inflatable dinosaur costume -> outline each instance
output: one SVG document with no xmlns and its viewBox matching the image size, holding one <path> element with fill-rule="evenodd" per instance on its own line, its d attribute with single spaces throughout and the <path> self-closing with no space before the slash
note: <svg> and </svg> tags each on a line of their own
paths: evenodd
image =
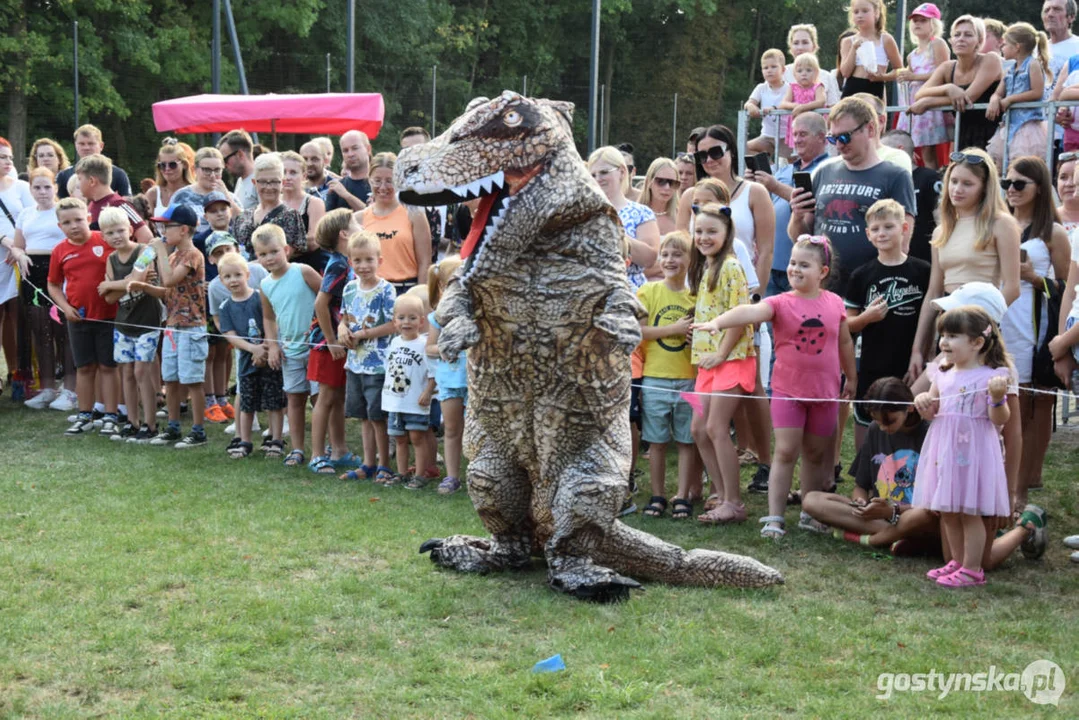
<svg viewBox="0 0 1079 720">
<path fill-rule="evenodd" d="M 625 599 L 640 584 L 629 576 L 685 585 L 760 587 L 784 582 L 779 572 L 749 557 L 704 550 L 687 551 L 616 521 L 630 476 L 630 354 L 640 341 L 639 305 L 627 282 L 618 215 L 589 176 L 571 138 L 572 104 L 524 97 L 508 91 L 493 100 L 478 97 L 441 137 L 401 152 L 394 177 L 402 202 L 426 207 L 481 198 L 461 254 L 465 261 L 438 305 L 439 349 L 449 360 L 468 347 L 469 399 L 465 428 L 468 491 L 491 539 L 458 535 L 426 541 L 421 548 L 439 565 L 468 573 L 531 567 L 533 553 L 546 556 L 549 586 L 584 599 L 607 602 Z"/>
</svg>

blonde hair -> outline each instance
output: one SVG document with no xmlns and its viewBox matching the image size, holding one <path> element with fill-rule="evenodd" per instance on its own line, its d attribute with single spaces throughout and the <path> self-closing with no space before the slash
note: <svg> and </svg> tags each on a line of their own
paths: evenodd
<svg viewBox="0 0 1079 720">
<path fill-rule="evenodd" d="M 846 9 L 848 13 L 848 21 L 851 27 L 854 28 L 853 15 L 853 7 L 858 1 L 865 2 L 872 6 L 876 12 L 876 19 L 874 25 L 875 30 L 878 36 L 884 34 L 886 27 L 886 9 L 883 0 L 851 0 L 850 4 Z"/>
<path fill-rule="evenodd" d="M 818 58 L 813 53 L 805 53 L 795 58 L 793 64 L 793 69 L 797 70 L 802 67 L 809 66 L 815 74 L 814 81 L 818 81 L 821 69 Z"/>
<path fill-rule="evenodd" d="M 409 291 L 402 295 L 397 297 L 394 304 L 394 316 L 400 311 L 404 311 L 409 306 L 419 310 L 421 313 L 425 310 L 424 299 L 417 293 L 412 292 L 421 286 L 416 286 Z"/>
<path fill-rule="evenodd" d="M 604 146 L 597 149 L 590 154 L 587 164 L 590 171 L 597 162 L 604 162 L 611 165 L 621 172 L 621 176 L 620 187 L 623 194 L 629 189 L 630 183 L 627 166 L 622 152 L 613 146 Z"/>
<path fill-rule="evenodd" d="M 436 263 L 431 265 L 428 270 L 427 282 L 428 294 L 428 301 L 431 308 L 437 307 L 444 291 L 453 275 L 463 262 L 459 255 L 451 255 Z"/>
<path fill-rule="evenodd" d="M 370 161 L 370 171 L 372 172 L 377 168 L 386 168 L 393 170 L 395 166 L 397 158 L 396 154 L 389 152 L 382 152 L 373 156 Z"/>
<path fill-rule="evenodd" d="M 334 157 L 335 151 L 334 143 L 329 137 L 323 136 L 311 138 L 310 142 L 315 143 L 321 150 L 324 157 L 327 157 L 327 164 L 331 163 Z"/>
<path fill-rule="evenodd" d="M 56 206 L 56 214 L 68 210 L 81 210 L 86 213 L 87 209 L 87 205 L 82 199 L 70 196 L 59 200 Z"/>
<path fill-rule="evenodd" d="M 287 240 L 283 229 L 271 223 L 259 226 L 252 234 L 251 241 L 252 245 L 260 245 L 265 247 L 277 244 L 287 248 Z"/>
<path fill-rule="evenodd" d="M 265 152 L 255 158 L 253 167 L 255 172 L 264 171 L 271 171 L 278 175 L 283 177 L 284 170 L 281 156 L 275 152 Z"/>
<path fill-rule="evenodd" d="M 763 65 L 765 61 L 771 58 L 777 61 L 781 67 L 785 65 L 785 56 L 783 52 L 776 48 L 769 48 L 763 52 L 760 59 L 760 63 Z"/>
<path fill-rule="evenodd" d="M 53 148 L 58 158 L 58 171 L 70 167 L 70 162 L 63 147 L 57 142 L 49 138 L 40 138 L 33 143 L 28 157 L 27 166 L 30 169 L 38 169 L 38 165 L 36 155 L 38 148 L 43 145 L 47 145 Z"/>
<path fill-rule="evenodd" d="M 792 46 L 795 35 L 799 32 L 806 32 L 810 37 L 816 51 L 819 47 L 818 33 L 815 25 L 804 23 L 792 25 L 789 29 L 787 36 L 787 43 L 788 51 L 790 51 Z"/>
<path fill-rule="evenodd" d="M 100 212 L 97 221 L 100 228 L 104 230 L 106 226 L 111 227 L 130 227 L 130 221 L 125 211 L 118 207 L 107 207 Z"/>
<path fill-rule="evenodd" d="M 874 219 L 879 217 L 897 219 L 901 221 L 905 220 L 906 212 L 904 208 L 896 201 L 890 198 L 886 198 L 877 201 L 866 211 L 865 216 L 866 226 Z"/>
<path fill-rule="evenodd" d="M 829 123 L 833 123 L 845 116 L 849 116 L 860 124 L 871 124 L 876 125 L 878 115 L 871 104 L 860 98 L 851 96 L 842 99 L 831 108 L 829 115 Z"/>
<path fill-rule="evenodd" d="M 100 183 L 106 186 L 110 186 L 112 179 L 112 164 L 110 159 L 100 154 L 95 154 L 83 158 L 76 164 L 76 174 L 82 176 L 86 176 L 97 179 Z"/>
<path fill-rule="evenodd" d="M 669 233 L 662 238 L 659 248 L 661 251 L 669 247 L 688 255 L 693 247 L 692 239 L 687 231 L 678 230 Z"/>
<path fill-rule="evenodd" d="M 950 27 L 951 32 L 954 33 L 957 27 L 962 24 L 967 23 L 971 24 L 974 30 L 977 43 L 979 48 L 984 43 L 986 31 L 986 27 L 982 19 L 969 14 L 965 14 L 960 16 L 953 21 Z"/>
<path fill-rule="evenodd" d="M 241 268 L 244 272 L 249 274 L 249 264 L 240 252 L 228 252 L 223 255 L 216 261 L 219 275 L 225 267 L 234 266 Z"/>
<path fill-rule="evenodd" d="M 1044 74 L 1049 75 L 1051 71 L 1050 66 L 1050 59 L 1048 38 L 1044 32 L 1036 30 L 1033 26 L 1025 22 L 1018 22 L 1010 25 L 1002 38 L 1014 44 L 1034 56 L 1041 66 Z M 1054 79 L 1050 76 L 1045 79 L 1050 85 Z"/>
<path fill-rule="evenodd" d="M 341 232 L 347 231 L 352 219 L 352 211 L 348 208 L 338 208 L 325 214 L 318 222 L 315 233 L 316 241 L 320 248 L 332 251 L 336 249 Z"/>
<path fill-rule="evenodd" d="M 201 147 L 195 154 L 194 159 L 194 163 L 196 166 L 204 159 L 208 158 L 213 158 L 224 162 L 222 153 L 215 147 Z"/>
<path fill-rule="evenodd" d="M 712 193 L 720 204 L 727 205 L 730 201 L 730 195 L 725 185 L 720 181 L 714 178 L 709 177 L 698 181 L 693 189 L 700 189 Z"/>
<path fill-rule="evenodd" d="M 957 212 L 951 201 L 948 189 L 952 173 L 959 166 L 965 167 L 983 181 L 982 199 L 975 215 L 975 239 L 974 249 L 980 251 L 985 249 L 994 238 L 994 226 L 998 217 L 1010 215 L 999 188 L 999 175 L 995 164 L 984 150 L 972 147 L 961 150 L 964 155 L 981 157 L 981 162 L 971 163 L 965 160 L 951 163 L 948 167 L 943 179 L 939 210 L 939 222 L 930 245 L 939 248 L 945 246 L 953 233 L 958 220 Z"/>
<path fill-rule="evenodd" d="M 163 155 L 174 157 L 181 164 L 182 174 L 182 181 L 185 187 L 194 183 L 193 172 L 191 164 L 191 159 L 180 144 L 174 141 L 173 142 L 164 144 L 159 148 L 158 155 L 159 158 Z M 155 163 L 155 184 L 160 188 L 165 187 L 166 181 L 161 170 Z"/>
<path fill-rule="evenodd" d="M 279 157 L 282 163 L 290 161 L 299 163 L 302 169 L 306 164 L 306 160 L 298 153 L 291 150 L 279 152 Z"/>
<path fill-rule="evenodd" d="M 943 22 L 938 18 L 924 18 L 930 20 L 931 34 L 929 40 L 932 41 L 933 39 L 940 38 L 943 34 Z M 918 41 L 913 32 L 913 23 L 912 19 L 907 24 L 909 34 L 913 44 L 917 44 Z"/>
<path fill-rule="evenodd" d="M 646 173 L 642 191 L 638 201 L 641 205 L 650 206 L 652 198 L 652 187 L 656 174 L 663 169 L 672 169 L 676 175 L 675 183 L 671 197 L 662 212 L 666 212 L 669 217 L 674 218 L 677 214 L 679 199 L 677 189 L 679 182 L 677 177 L 678 169 L 675 161 L 668 158 L 661 157 L 653 160 Z"/>
<path fill-rule="evenodd" d="M 101 131 L 95 126 L 91 124 L 84 124 L 76 129 L 73 135 L 73 139 L 77 141 L 80 136 L 88 136 L 99 142 L 103 142 Z"/>
<path fill-rule="evenodd" d="M 351 235 L 348 242 L 348 250 L 350 254 L 361 249 L 373 249 L 377 257 L 381 257 L 381 242 L 375 234 L 369 231 L 361 230 Z"/>
<path fill-rule="evenodd" d="M 981 20 L 984 25 L 985 33 L 994 35 L 998 40 L 1002 40 L 1004 35 L 1008 28 L 1006 24 L 1001 21 L 994 18 L 982 18 Z"/>
<path fill-rule="evenodd" d="M 68 178 L 66 185 L 66 189 L 69 196 L 75 196 L 76 193 L 79 192 L 78 177 L 77 173 L 72 173 Z"/>
</svg>

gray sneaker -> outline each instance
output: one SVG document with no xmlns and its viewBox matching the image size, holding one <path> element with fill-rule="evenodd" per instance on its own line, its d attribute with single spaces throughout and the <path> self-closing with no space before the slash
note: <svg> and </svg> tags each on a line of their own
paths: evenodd
<svg viewBox="0 0 1079 720">
<path fill-rule="evenodd" d="M 126 423 L 121 426 L 118 431 L 111 434 L 110 441 L 123 442 L 133 437 L 137 434 L 138 430 L 132 423 Z"/>
<path fill-rule="evenodd" d="M 76 417 L 74 423 L 65 431 L 64 435 L 70 437 L 84 435 L 91 433 L 94 429 L 94 423 L 92 418 L 82 417 Z"/>
<path fill-rule="evenodd" d="M 169 446 L 182 439 L 179 429 L 172 429 L 166 426 L 153 438 L 148 443 L 153 446 Z"/>
<path fill-rule="evenodd" d="M 114 420 L 110 418 L 103 418 L 100 428 L 100 434 L 106 437 L 111 437 L 119 434 L 120 430 L 118 423 Z"/>
<path fill-rule="evenodd" d="M 174 449 L 187 449 L 207 444 L 207 438 L 204 431 L 196 431 L 192 430 L 182 439 L 174 445 Z"/>
<path fill-rule="evenodd" d="M 143 424 L 133 436 L 126 438 L 126 443 L 141 444 L 149 444 L 154 437 L 156 437 L 156 430 L 151 430 L 147 425 Z"/>
</svg>

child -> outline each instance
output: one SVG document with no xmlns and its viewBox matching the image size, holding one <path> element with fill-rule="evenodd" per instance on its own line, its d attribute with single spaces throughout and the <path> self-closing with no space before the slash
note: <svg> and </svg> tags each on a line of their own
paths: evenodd
<svg viewBox="0 0 1079 720">
<path fill-rule="evenodd" d="M 788 85 L 783 79 L 785 57 L 781 50 L 773 48 L 765 51 L 761 57 L 761 69 L 764 81 L 756 86 L 744 107 L 751 118 L 759 118 L 763 115 L 761 135 L 747 143 L 746 149 L 747 153 L 774 153 L 776 144 L 782 136 L 782 127 L 779 116 L 771 116 L 770 112 L 778 107 L 788 91 Z"/>
<path fill-rule="evenodd" d="M 649 457 L 652 496 L 642 513 L 648 517 L 662 517 L 666 509 L 666 450 L 672 436 L 678 447 L 678 482 L 676 495 L 672 502 L 672 517 L 685 519 L 690 513 L 690 470 L 695 461 L 692 431 L 693 410 L 679 393 L 693 391 L 696 371 L 692 364 L 692 349 L 687 337 L 694 312 L 694 301 L 685 283 L 693 246 L 688 233 L 677 230 L 665 236 L 661 242 L 659 263 L 664 275 L 663 281 L 647 283 L 636 292 L 648 315 L 641 320 L 642 338 L 645 344 L 645 359 L 642 384 L 642 439 L 650 444 Z"/>
<path fill-rule="evenodd" d="M 899 68 L 903 64 L 895 39 L 885 31 L 886 8 L 883 0 L 852 0 L 848 8 L 848 19 L 854 34 L 840 41 L 840 63 L 837 71 L 846 78 L 841 92 L 843 99 L 864 91 L 885 100 L 885 83 L 894 79 L 894 73 L 888 73 L 888 67 Z"/>
<path fill-rule="evenodd" d="M 67 238 L 54 247 L 50 256 L 47 289 L 53 302 L 66 318 L 69 344 L 76 369 L 76 389 L 78 413 L 73 425 L 66 430 L 66 436 L 83 435 L 93 430 L 94 389 L 96 381 L 100 375 L 105 411 L 101 432 L 110 436 L 117 431 L 118 378 L 113 352 L 112 320 L 117 312 L 99 293 L 99 285 L 106 278 L 107 260 L 113 249 L 104 241 L 100 232 L 90 230 L 86 204 L 78 198 L 66 198 L 58 203 L 56 210 L 58 225 Z"/>
<path fill-rule="evenodd" d="M 465 408 L 467 404 L 467 368 L 465 352 L 460 353 L 457 359 L 451 363 L 441 360 L 437 345 L 441 328 L 433 311 L 428 314 L 428 330 L 426 352 L 428 361 L 433 367 L 441 413 L 444 421 L 444 441 L 446 476 L 438 486 L 438 494 L 452 494 L 462 487 L 460 479 L 463 449 L 462 443 Z M 429 305 L 435 310 L 450 280 L 462 263 L 460 256 L 449 256 L 431 266 L 428 272 Z"/>
<path fill-rule="evenodd" d="M 931 264 L 902 252 L 903 238 L 908 229 L 904 208 L 895 200 L 883 199 L 873 204 L 866 213 L 866 234 L 878 253 L 877 258 L 859 267 L 851 275 L 846 292 L 846 311 L 850 333 L 862 333 L 862 344 L 856 400 L 862 399 L 871 385 L 881 378 L 896 376 L 901 377 L 908 372 L 911 351 L 917 331 L 920 308 L 929 284 Z M 855 449 L 861 449 L 873 408 L 854 403 Z"/>
<path fill-rule="evenodd" d="M 83 158 L 77 163 L 74 177 L 77 177 L 81 193 L 87 201 L 90 226 L 92 230 L 100 229 L 98 220 L 101 211 L 108 207 L 117 207 L 127 213 L 135 240 L 142 244 L 148 243 L 154 238 L 147 224 L 133 207 L 111 188 L 113 169 L 111 159 L 99 154 L 95 154 Z"/>
<path fill-rule="evenodd" d="M 794 83 L 789 85 L 783 100 L 778 107 L 782 109 L 791 110 L 792 114 L 785 118 L 785 135 L 788 147 L 794 149 L 792 130 L 793 119 L 800 114 L 820 108 L 826 107 L 826 95 L 824 85 L 819 81 L 820 73 L 819 61 L 814 53 L 805 53 L 795 58 L 793 65 Z"/>
<path fill-rule="evenodd" d="M 340 476 L 342 480 L 370 479 L 377 474 L 377 482 L 391 481 L 394 474 L 389 465 L 389 445 L 385 417 L 381 402 L 386 369 L 386 355 L 394 329 L 393 308 L 396 298 L 393 286 L 377 274 L 382 261 L 380 240 L 372 232 L 360 231 L 349 237 L 348 256 L 355 279 L 346 284 L 342 295 L 341 318 L 337 333 L 339 343 L 349 348 L 346 364 L 347 379 L 345 415 L 362 421 L 363 461 L 358 472 L 352 469 Z"/>
<path fill-rule="evenodd" d="M 385 379 L 382 394 L 382 408 L 388 412 L 388 433 L 396 439 L 397 474 L 380 484 L 388 485 L 403 483 L 412 490 L 422 488 L 427 481 L 422 475 L 408 476 L 409 456 L 409 443 L 415 445 L 416 468 L 425 468 L 434 464 L 434 458 L 430 458 L 426 434 L 429 429 L 429 408 L 435 385 L 426 357 L 426 337 L 419 334 L 425 312 L 423 304 L 418 297 L 408 295 L 397 298 L 394 307 L 394 324 L 398 334 L 391 342 L 387 354 Z"/>
<path fill-rule="evenodd" d="M 1052 78 L 1047 36 L 1027 23 L 1019 22 L 1010 26 L 1004 36 L 1003 52 L 1006 59 L 1014 61 L 1014 65 L 1008 69 L 993 95 L 985 116 L 991 120 L 999 119 L 1005 111 L 1009 114 L 1006 137 L 1003 126 L 994 134 L 987 149 L 999 168 L 1003 168 L 1004 148 L 1006 142 L 1008 158 L 1044 154 L 1048 131 L 1043 108 L 1017 109 L 1009 110 L 1010 106 L 1017 103 L 1043 101 L 1047 76 Z"/>
<path fill-rule="evenodd" d="M 205 268 L 203 256 L 193 245 L 192 238 L 199 218 L 193 209 L 185 205 L 173 205 L 152 221 L 163 224 L 163 240 L 154 241 L 161 285 L 169 291 L 165 294 L 166 318 L 165 342 L 162 348 L 161 374 L 166 386 L 166 402 L 168 410 L 168 426 L 149 442 L 157 446 L 173 445 L 176 449 L 186 449 L 207 444 L 207 440 L 203 425 L 205 408 L 203 390 L 208 343 L 206 335 L 206 305 Z M 191 398 L 192 426 L 188 435 L 182 437 L 180 427 L 180 403 L 186 397 Z M 132 281 L 128 287 L 129 291 L 154 292 L 153 286 L 146 282 Z M 169 255 L 166 246 L 173 251 Z"/>
<path fill-rule="evenodd" d="M 696 393 L 720 393 L 724 394 L 705 398 L 703 416 L 693 416 L 691 431 L 720 501 L 710 510 L 699 516 L 698 521 L 706 523 L 740 523 L 746 520 L 746 509 L 740 498 L 739 460 L 729 434 L 729 427 L 741 395 L 752 393 L 756 385 L 756 354 L 753 344 L 753 328 L 747 323 L 717 337 L 705 332 L 695 332 L 693 336 L 691 362 L 699 367 L 695 387 Z M 695 320 L 699 323 L 706 323 L 737 306 L 749 303 L 749 291 L 745 273 L 733 251 L 734 227 L 729 208 L 714 203 L 701 207 L 695 219 L 695 240 L 688 271 L 689 291 L 696 296 Z M 676 507 L 672 518 L 684 518 Z"/>
<path fill-rule="evenodd" d="M 231 368 L 232 353 L 229 343 L 219 335 L 215 321 L 219 307 L 229 297 L 229 293 L 220 283 L 214 284 L 217 274 L 216 265 L 210 255 L 209 245 L 215 233 L 228 233 L 231 214 L 230 200 L 226 194 L 216 190 L 207 194 L 203 201 L 203 221 L 208 222 L 209 227 L 194 234 L 193 243 L 203 254 L 208 263 L 206 269 L 206 280 L 208 284 L 209 312 L 210 321 L 208 325 L 209 354 L 207 358 L 205 383 L 206 419 L 216 423 L 225 423 L 235 418 L 235 410 L 229 401 L 227 391 Z M 266 274 L 259 265 L 255 265 L 256 270 L 251 273 L 251 286 L 257 289 L 262 278 Z M 223 248 L 231 245 L 217 245 Z"/>
<path fill-rule="evenodd" d="M 150 246 L 140 245 L 133 240 L 128 215 L 117 207 L 107 207 L 100 213 L 99 223 L 106 241 L 114 249 L 108 260 L 105 281 L 98 287 L 107 302 L 118 305 L 113 335 L 114 359 L 119 366 L 120 380 L 129 420 L 112 438 L 146 445 L 156 434 L 156 394 L 160 385 L 156 362 L 159 341 L 162 306 L 158 298 L 165 295 L 165 288 L 155 287 L 149 292 L 128 292 L 127 287 L 130 280 L 146 280 L 157 258 L 156 251 Z M 143 421 L 136 430 L 140 399 L 142 404 Z"/>
<path fill-rule="evenodd" d="M 907 56 L 907 67 L 896 72 L 896 80 L 901 83 L 900 105 L 912 105 L 917 92 L 931 76 L 936 67 L 950 59 L 950 49 L 942 37 L 943 27 L 939 8 L 931 3 L 922 3 L 909 15 L 909 29 L 916 46 Z M 915 156 L 921 166 L 934 170 L 947 165 L 952 131 L 951 115 L 939 110 L 931 110 L 919 115 L 900 113 L 897 125 L 897 129 L 909 132 L 915 143 Z"/>
<path fill-rule="evenodd" d="M 433 459 L 432 464 L 423 469 L 420 473 L 423 477 L 417 482 L 424 483 L 440 478 L 440 472 L 437 464 L 438 450 L 437 433 L 442 424 L 442 417 L 440 403 L 436 395 L 430 402 L 429 425 L 425 437 L 429 451 L 426 456 Z M 430 304 L 430 295 L 427 283 L 414 286 L 404 294 L 414 296 L 420 300 L 423 305 L 423 313 L 419 333 L 425 337 L 430 333 L 430 325 L 428 319 L 432 312 L 432 308 Z M 418 489 L 416 486 L 410 489 Z"/>
<path fill-rule="evenodd" d="M 268 351 L 268 363 L 271 369 L 282 370 L 284 391 L 288 397 L 288 420 L 292 449 L 284 461 L 285 467 L 302 467 L 305 463 L 305 409 L 309 393 L 317 391 L 307 377 L 309 349 L 307 342 L 317 292 L 321 285 L 321 276 L 310 266 L 288 262 L 289 251 L 284 232 L 278 225 L 264 224 L 256 229 L 252 236 L 252 245 L 259 262 L 270 275 L 262 281 L 261 294 L 265 338 L 270 344 Z"/>
<path fill-rule="evenodd" d="M 794 245 L 786 274 L 793 290 L 766 298 L 759 304 L 739 306 L 706 323 L 694 324 L 693 328 L 713 332 L 750 323 L 772 322 L 776 340 L 772 387 L 771 413 L 775 436 L 775 446 L 769 478 L 769 515 L 761 518 L 763 537 L 778 538 L 785 534 L 785 511 L 795 463 L 802 453 L 801 485 L 804 494 L 824 488 L 832 478 L 834 454 L 833 439 L 838 419 L 837 398 L 852 399 L 857 382 L 853 348 L 842 299 L 822 287 L 836 261 L 831 243 L 826 236 L 801 235 Z M 827 530 L 804 512 L 798 526 L 819 532 Z M 841 388 L 841 370 L 847 381 Z"/>
<path fill-rule="evenodd" d="M 268 411 L 271 436 L 262 446 L 267 457 L 278 457 L 283 454 L 282 428 L 283 422 L 283 410 L 287 404 L 280 367 L 272 368 L 268 365 L 269 349 L 263 341 L 265 334 L 261 295 L 250 286 L 250 267 L 237 250 L 219 253 L 217 261 L 218 277 L 214 279 L 230 292 L 230 297 L 219 308 L 217 319 L 221 332 L 226 335 L 230 344 L 240 352 L 237 372 L 240 412 L 237 424 L 237 434 L 228 447 L 227 452 L 232 459 L 241 459 L 251 455 L 253 448 L 251 439 L 255 412 Z M 208 247 L 212 257 L 215 248 L 212 242 Z"/>
<path fill-rule="evenodd" d="M 986 536 L 983 518 L 1011 515 L 1011 507 L 998 430 L 1011 415 L 1006 402 L 1011 363 L 999 331 L 986 312 L 975 306 L 964 306 L 944 313 L 936 323 L 944 359 L 934 378 L 930 390 L 914 399 L 916 408 L 925 420 L 934 421 L 927 435 L 922 453 L 931 461 L 919 463 L 912 504 L 940 513 L 945 557 L 953 558 L 944 566 L 926 574 L 944 587 L 962 587 L 985 584 L 982 562 Z"/>
<path fill-rule="evenodd" d="M 346 354 L 348 348 L 340 343 L 335 331 L 341 318 L 341 299 L 349 274 L 349 262 L 345 255 L 351 233 L 359 229 L 349 208 L 338 208 L 323 216 L 316 227 L 316 242 L 329 255 L 314 306 L 315 316 L 310 329 L 309 342 L 312 348 L 309 358 L 307 380 L 318 383 L 319 391 L 311 422 L 313 457 L 308 467 L 317 474 L 335 474 L 338 469 L 354 468 L 361 464 L 359 459 L 347 449 L 345 435 Z M 317 452 L 325 447 L 328 427 L 331 451 L 329 456 Z"/>
</svg>

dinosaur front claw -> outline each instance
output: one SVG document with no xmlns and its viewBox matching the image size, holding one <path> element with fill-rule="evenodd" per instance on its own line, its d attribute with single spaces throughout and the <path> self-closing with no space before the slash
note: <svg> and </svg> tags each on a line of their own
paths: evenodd
<svg viewBox="0 0 1079 720">
<path fill-rule="evenodd" d="M 438 346 L 442 359 L 448 362 L 455 362 L 460 352 L 476 344 L 479 339 L 479 330 L 474 321 L 466 317 L 457 317 L 447 323 L 440 333 L 438 340 Z"/>
<path fill-rule="evenodd" d="M 444 540 L 441 538 L 433 538 L 424 542 L 419 549 L 419 553 L 421 554 L 435 551 L 442 547 Z"/>
</svg>

